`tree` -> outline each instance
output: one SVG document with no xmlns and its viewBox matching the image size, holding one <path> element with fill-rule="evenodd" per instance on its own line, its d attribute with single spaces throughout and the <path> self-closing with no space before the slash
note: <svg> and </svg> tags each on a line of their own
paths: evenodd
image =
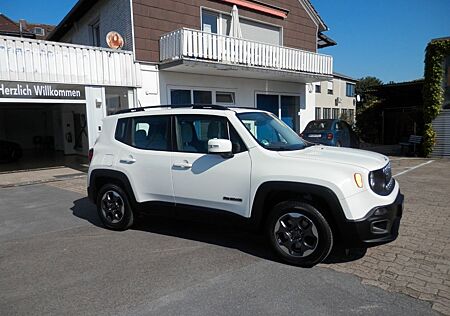
<svg viewBox="0 0 450 316">
<path fill-rule="evenodd" d="M 377 143 L 380 141 L 380 133 L 379 128 L 381 121 L 378 109 L 380 101 L 374 93 L 374 87 L 384 84 L 381 80 L 375 77 L 368 76 L 360 79 L 357 83 L 355 89 L 355 93 L 360 96 L 360 100 L 357 104 L 356 111 L 356 130 L 360 137 L 366 142 Z"/>
</svg>

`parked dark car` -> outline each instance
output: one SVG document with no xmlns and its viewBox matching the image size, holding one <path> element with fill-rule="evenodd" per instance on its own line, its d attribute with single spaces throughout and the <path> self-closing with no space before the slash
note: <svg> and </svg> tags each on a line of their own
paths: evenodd
<svg viewBox="0 0 450 316">
<path fill-rule="evenodd" d="M 22 149 L 20 145 L 14 142 L 7 141 L 3 140 L 0 140 L 0 162 L 13 162 L 19 160 L 22 156 Z"/>
<path fill-rule="evenodd" d="M 324 119 L 322 120 L 316 120 L 309 122 L 305 129 L 301 134 L 302 138 L 309 142 L 331 146 L 344 147 L 359 148 L 360 145 L 359 138 L 348 123 L 342 120 L 334 119 Z"/>
</svg>

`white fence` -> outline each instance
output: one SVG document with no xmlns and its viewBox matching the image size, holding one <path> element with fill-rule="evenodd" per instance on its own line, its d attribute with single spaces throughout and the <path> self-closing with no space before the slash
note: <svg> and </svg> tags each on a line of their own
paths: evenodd
<svg viewBox="0 0 450 316">
<path fill-rule="evenodd" d="M 164 35 L 160 39 L 160 62 L 166 62 L 186 58 L 200 59 L 224 63 L 235 64 L 292 71 L 304 72 L 316 74 L 332 75 L 332 68 L 333 60 L 331 56 L 314 53 L 286 47 L 267 44 L 254 41 L 209 33 L 196 30 L 183 28 Z"/>
<path fill-rule="evenodd" d="M 132 52 L 119 51 L 79 45 L 4 36 L 0 36 L 0 80 L 59 83 L 73 84 L 96 85 L 127 86 L 131 87 L 139 85 L 137 73 L 139 65 L 134 63 Z"/>
</svg>

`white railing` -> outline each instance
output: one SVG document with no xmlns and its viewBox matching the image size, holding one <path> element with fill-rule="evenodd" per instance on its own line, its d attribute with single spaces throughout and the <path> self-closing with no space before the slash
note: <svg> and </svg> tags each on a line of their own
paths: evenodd
<svg viewBox="0 0 450 316">
<path fill-rule="evenodd" d="M 127 51 L 120 51 L 87 46 L 4 36 L 0 36 L 0 80 L 59 83 L 91 85 L 134 86 L 139 86 L 137 73 L 139 65 L 134 63 L 132 53 Z"/>
<path fill-rule="evenodd" d="M 167 62 L 187 58 L 207 60 L 222 63 L 235 64 L 258 67 L 326 75 L 332 75 L 332 68 L 333 60 L 331 56 L 314 53 L 297 49 L 274 45 L 243 39 L 209 33 L 191 29 L 182 28 L 164 35 L 160 39 L 160 62 Z"/>
</svg>

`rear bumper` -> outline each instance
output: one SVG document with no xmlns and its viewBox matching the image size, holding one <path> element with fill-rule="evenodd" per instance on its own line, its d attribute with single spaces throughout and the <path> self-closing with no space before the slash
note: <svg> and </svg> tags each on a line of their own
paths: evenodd
<svg viewBox="0 0 450 316">
<path fill-rule="evenodd" d="M 343 246 L 350 248 L 355 247 L 367 248 L 391 242 L 397 238 L 403 210 L 404 195 L 399 192 L 395 200 L 392 204 L 376 207 L 371 210 L 368 215 L 361 219 L 352 221 L 347 220 L 341 229 L 341 237 Z"/>
</svg>

